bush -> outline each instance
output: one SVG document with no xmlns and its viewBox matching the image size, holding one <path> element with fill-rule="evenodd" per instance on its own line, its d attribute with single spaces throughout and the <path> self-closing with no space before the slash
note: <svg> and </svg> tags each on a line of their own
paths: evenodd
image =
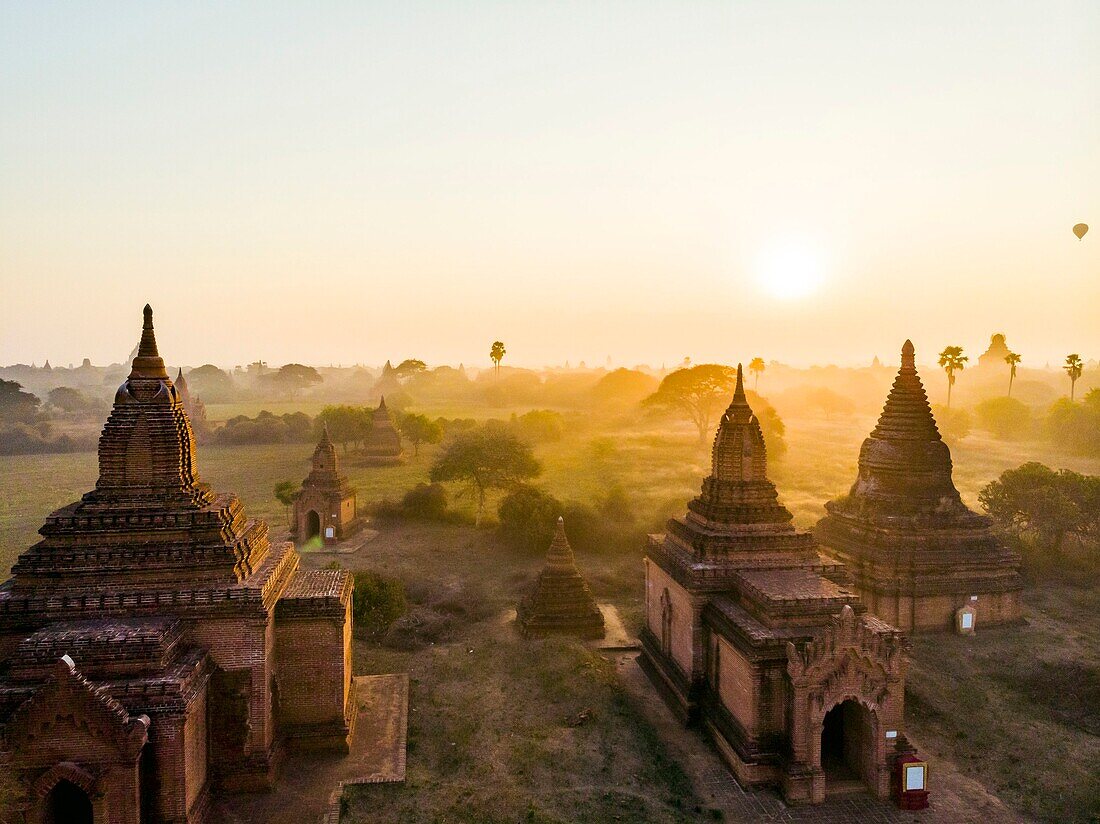
<svg viewBox="0 0 1100 824">
<path fill-rule="evenodd" d="M 513 416 L 512 425 L 519 436 L 532 443 L 547 443 L 561 441 L 565 426 L 563 417 L 559 413 L 549 410 L 534 410 L 517 417 Z"/>
<path fill-rule="evenodd" d="M 1017 399 L 1006 397 L 988 399 L 978 404 L 975 409 L 980 426 L 999 438 L 1007 440 L 1018 440 L 1026 437 L 1032 432 L 1032 417 L 1030 409 Z"/>
<path fill-rule="evenodd" d="M 442 519 L 446 514 L 448 505 L 446 489 L 439 483 L 428 484 L 420 483 L 404 495 L 401 505 L 401 511 L 406 517 L 430 520 Z"/>
<path fill-rule="evenodd" d="M 502 499 L 498 507 L 498 515 L 501 533 L 512 547 L 520 551 L 539 552 L 547 550 L 553 537 L 556 521 L 564 512 L 563 504 L 551 495 L 531 486 L 523 486 Z"/>
<path fill-rule="evenodd" d="M 93 448 L 90 444 L 82 444 L 65 435 L 52 436 L 52 431 L 49 423 L 43 422 L 34 426 L 18 423 L 0 431 L 0 455 L 18 455 L 68 453 Z"/>
<path fill-rule="evenodd" d="M 932 410 L 939 430 L 944 441 L 951 445 L 957 443 L 969 435 L 971 424 L 970 415 L 964 410 L 950 408 L 943 405 L 935 405 Z"/>
<path fill-rule="evenodd" d="M 383 635 L 391 624 L 406 612 L 407 604 L 404 586 L 400 581 L 386 578 L 376 573 L 368 571 L 353 572 L 354 584 L 353 612 L 357 629 L 366 636 L 375 637 Z"/>
<path fill-rule="evenodd" d="M 1094 456 L 1100 456 L 1100 389 L 1094 389 L 1089 392 L 1081 402 L 1076 403 L 1066 398 L 1058 400 L 1051 406 L 1044 424 L 1044 430 L 1047 437 L 1056 444 L 1078 454 Z"/>
<path fill-rule="evenodd" d="M 260 412 L 254 419 L 243 415 L 229 419 L 226 424 L 215 432 L 214 441 L 220 444 L 231 445 L 248 445 L 302 442 L 312 440 L 312 419 L 303 413 L 290 413 L 278 416 L 266 410 Z"/>
</svg>

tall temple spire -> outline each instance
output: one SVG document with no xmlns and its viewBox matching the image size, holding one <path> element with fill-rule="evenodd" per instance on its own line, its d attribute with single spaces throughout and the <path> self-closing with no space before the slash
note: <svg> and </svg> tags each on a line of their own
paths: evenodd
<svg viewBox="0 0 1100 824">
<path fill-rule="evenodd" d="M 905 370 L 915 370 L 915 349 L 911 341 L 908 338 L 903 345 L 901 355 L 901 367 Z"/>
<path fill-rule="evenodd" d="M 157 347 L 154 331 L 151 306 L 146 304 L 143 311 L 143 327 L 137 354 L 133 360 L 132 368 L 129 378 L 168 379 L 168 374 Z"/>
<path fill-rule="evenodd" d="M 575 558 L 570 544 L 565 533 L 563 517 L 559 516 L 555 529 L 555 533 L 547 554 L 547 567 L 557 570 L 575 570 Z"/>
</svg>

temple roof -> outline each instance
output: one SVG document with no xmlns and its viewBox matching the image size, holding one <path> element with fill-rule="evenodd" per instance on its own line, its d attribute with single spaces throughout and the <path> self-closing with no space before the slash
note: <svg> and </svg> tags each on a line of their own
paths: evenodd
<svg viewBox="0 0 1100 824">
<path fill-rule="evenodd" d="M 744 388 L 742 367 L 739 363 L 734 395 L 719 424 L 712 448 L 712 472 L 704 481 L 700 495 L 689 503 L 689 510 L 711 530 L 738 526 L 763 524 L 786 525 L 793 519 L 790 512 L 779 503 L 775 486 L 767 477 L 766 447 L 760 424 L 748 403 Z"/>
<path fill-rule="evenodd" d="M 95 488 L 76 502 L 51 514 L 40 532 L 44 539 L 22 554 L 13 568 L 14 590 L 23 598 L 46 592 L 59 596 L 116 587 L 118 592 L 130 592 L 232 585 L 245 581 L 260 567 L 270 550 L 265 523 L 246 519 L 240 501 L 232 494 L 217 494 L 199 480 L 195 467 L 195 437 L 180 393 L 169 378 L 156 344 L 151 307 L 146 305 L 137 356 L 126 380 L 119 388 L 99 442 L 99 476 Z"/>
<path fill-rule="evenodd" d="M 830 507 L 852 511 L 876 511 L 890 515 L 929 514 L 947 516 L 968 513 L 953 483 L 950 452 L 940 435 L 925 391 L 916 369 L 914 346 L 907 339 L 901 351 L 901 365 L 876 426 L 864 442 L 860 451 L 858 476 L 846 500 L 832 503 Z"/>
<path fill-rule="evenodd" d="M 338 459 L 335 447 L 331 439 L 326 421 L 322 426 L 321 436 L 312 457 L 312 467 L 309 474 L 303 482 L 303 487 L 322 488 L 327 489 L 344 488 L 347 484 L 347 480 L 338 473 Z"/>
</svg>

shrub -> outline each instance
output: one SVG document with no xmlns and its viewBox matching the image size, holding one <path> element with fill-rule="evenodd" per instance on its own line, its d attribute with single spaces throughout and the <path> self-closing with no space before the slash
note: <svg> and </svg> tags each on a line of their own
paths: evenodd
<svg viewBox="0 0 1100 824">
<path fill-rule="evenodd" d="M 446 490 L 441 483 L 428 484 L 420 483 L 405 494 L 402 500 L 401 507 L 402 513 L 408 517 L 431 520 L 441 519 L 446 515 L 448 502 Z"/>
<path fill-rule="evenodd" d="M 353 613 L 358 630 L 364 634 L 373 637 L 383 635 L 391 624 L 406 612 L 407 604 L 404 586 L 400 581 L 386 578 L 376 573 L 368 571 L 353 572 L 354 586 Z"/>
<path fill-rule="evenodd" d="M 498 507 L 498 515 L 501 533 L 513 548 L 523 551 L 535 552 L 546 551 L 552 539 L 557 518 L 563 515 L 563 505 L 550 494 L 533 487 L 523 486 L 503 498 Z"/>
<path fill-rule="evenodd" d="M 512 425 L 519 436 L 532 443 L 547 443 L 560 441 L 563 435 L 565 426 L 563 417 L 559 413 L 549 410 L 533 410 L 512 419 Z"/>
<path fill-rule="evenodd" d="M 935 419 L 943 440 L 950 445 L 957 443 L 969 435 L 971 424 L 970 416 L 965 410 L 955 409 L 942 405 L 935 405 L 933 409 Z"/>
<path fill-rule="evenodd" d="M 1032 418 L 1030 409 L 1017 399 L 1006 397 L 988 399 L 978 404 L 975 409 L 980 426 L 997 437 L 1006 440 L 1019 440 L 1029 435 L 1032 429 Z"/>
</svg>

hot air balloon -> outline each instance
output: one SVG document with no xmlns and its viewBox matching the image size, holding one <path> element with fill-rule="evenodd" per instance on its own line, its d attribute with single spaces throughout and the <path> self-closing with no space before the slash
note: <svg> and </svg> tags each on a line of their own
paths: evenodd
<svg viewBox="0 0 1100 824">
<path fill-rule="evenodd" d="M 1083 239 L 1089 228 L 1087 224 L 1079 223 L 1074 226 L 1072 231 L 1079 240 Z"/>
</svg>

